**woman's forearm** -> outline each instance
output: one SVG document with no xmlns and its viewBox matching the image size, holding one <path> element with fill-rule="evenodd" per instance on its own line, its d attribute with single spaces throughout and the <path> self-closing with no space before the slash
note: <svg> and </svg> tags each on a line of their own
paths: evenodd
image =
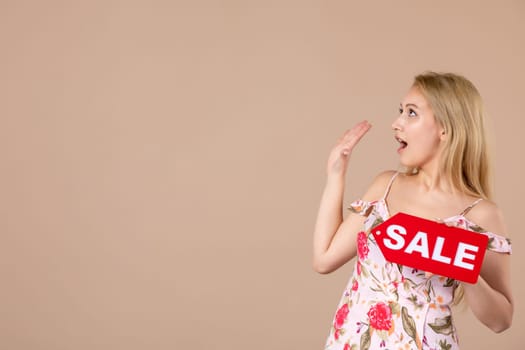
<svg viewBox="0 0 525 350">
<path fill-rule="evenodd" d="M 320 273 L 327 273 L 339 267 L 353 255 L 352 236 L 344 233 L 338 234 L 339 230 L 352 232 L 359 221 L 354 219 L 347 222 L 348 227 L 344 227 L 342 208 L 347 167 L 351 152 L 355 146 L 371 126 L 367 121 L 362 121 L 344 133 L 330 152 L 326 166 L 327 181 L 322 196 L 314 229 L 313 250 L 313 268 Z"/>
<path fill-rule="evenodd" d="M 480 276 L 476 284 L 472 284 L 464 283 L 463 286 L 465 294 L 465 297 L 474 315 L 484 324 L 495 332 L 499 333 L 509 328 L 512 322 L 513 312 L 513 304 L 502 294 L 494 289 Z"/>
<path fill-rule="evenodd" d="M 327 250 L 329 247 L 334 235 L 341 224 L 343 220 L 342 210 L 343 202 L 345 180 L 343 175 L 337 176 L 328 176 L 326 184 L 321 199 L 316 221 L 314 233 L 314 245 L 313 249 L 314 253 L 314 265 Z"/>
</svg>

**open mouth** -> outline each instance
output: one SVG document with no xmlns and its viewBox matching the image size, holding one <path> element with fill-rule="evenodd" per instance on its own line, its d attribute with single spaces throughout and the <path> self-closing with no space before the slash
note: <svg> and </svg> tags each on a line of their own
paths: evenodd
<svg viewBox="0 0 525 350">
<path fill-rule="evenodd" d="M 395 138 L 398 142 L 400 145 L 399 150 L 398 148 L 398 152 L 406 148 L 408 144 L 407 143 L 406 141 L 401 138 L 397 136 L 395 136 Z"/>
</svg>

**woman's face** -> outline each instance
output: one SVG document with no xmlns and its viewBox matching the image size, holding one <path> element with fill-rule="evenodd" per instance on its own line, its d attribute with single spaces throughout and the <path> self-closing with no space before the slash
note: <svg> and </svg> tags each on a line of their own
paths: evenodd
<svg viewBox="0 0 525 350">
<path fill-rule="evenodd" d="M 417 88 L 412 87 L 402 101 L 399 108 L 399 115 L 392 125 L 395 132 L 395 138 L 399 142 L 400 146 L 398 150 L 401 164 L 408 167 L 421 168 L 431 163 L 436 163 L 440 155 L 445 137 L 444 130 L 435 119 L 433 112 L 424 97 Z"/>
</svg>

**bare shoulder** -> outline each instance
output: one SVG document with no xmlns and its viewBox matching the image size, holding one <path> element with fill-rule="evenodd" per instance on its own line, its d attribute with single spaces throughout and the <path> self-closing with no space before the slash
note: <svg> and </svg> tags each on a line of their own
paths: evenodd
<svg viewBox="0 0 525 350">
<path fill-rule="evenodd" d="M 395 170 L 387 170 L 379 173 L 374 179 L 363 197 L 363 200 L 370 201 L 377 200 L 383 197 L 386 190 L 390 181 L 396 172 Z"/>
<path fill-rule="evenodd" d="M 482 200 L 466 215 L 468 219 L 475 223 L 484 229 L 493 233 L 506 237 L 508 236 L 504 218 L 501 209 L 494 202 L 487 200 Z"/>
</svg>

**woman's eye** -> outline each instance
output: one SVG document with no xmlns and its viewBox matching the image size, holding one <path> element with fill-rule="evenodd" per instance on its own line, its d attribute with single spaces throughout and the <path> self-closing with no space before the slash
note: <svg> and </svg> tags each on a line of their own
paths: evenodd
<svg viewBox="0 0 525 350">
<path fill-rule="evenodd" d="M 402 114 L 403 113 L 403 109 L 401 108 L 399 108 L 398 112 L 399 110 L 399 114 Z"/>
<path fill-rule="evenodd" d="M 409 109 L 409 111 L 408 115 L 413 117 L 417 116 L 417 115 L 413 109 Z"/>
</svg>

